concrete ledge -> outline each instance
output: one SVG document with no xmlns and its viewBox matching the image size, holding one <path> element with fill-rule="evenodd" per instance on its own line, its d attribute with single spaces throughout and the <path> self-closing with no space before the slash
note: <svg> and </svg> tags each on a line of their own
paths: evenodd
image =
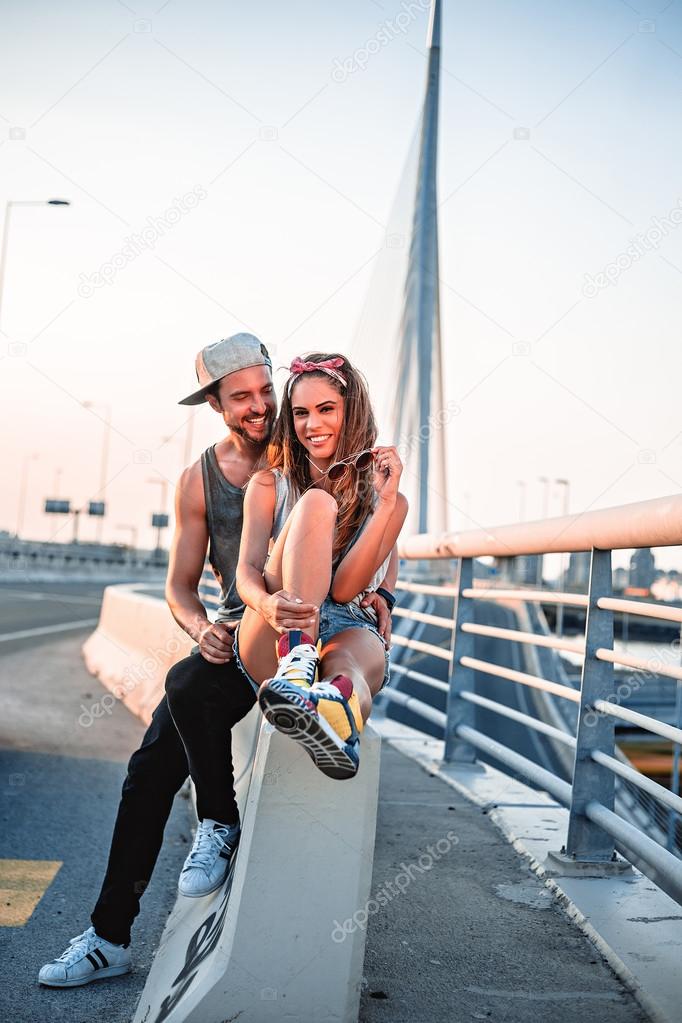
<svg viewBox="0 0 682 1023">
<path fill-rule="evenodd" d="M 82 651 L 88 670 L 135 714 L 148 725 L 153 711 L 163 696 L 165 676 L 172 665 L 189 654 L 194 643 L 176 624 L 165 601 L 140 592 L 147 588 L 147 584 L 108 586 L 105 590 L 97 629 L 84 644 Z"/>
<path fill-rule="evenodd" d="M 558 851 L 565 844 L 568 826 L 568 811 L 545 792 L 536 790 L 486 765 L 442 765 L 444 743 L 392 720 L 382 718 L 372 722 L 381 737 L 396 749 L 415 760 L 429 773 L 437 775 L 483 810 L 555 896 L 564 912 L 593 943 L 654 1023 L 679 1023 L 682 992 L 678 965 L 682 954 L 682 908 L 636 868 L 609 878 L 550 877 L 544 864 L 549 851 Z"/>
<path fill-rule="evenodd" d="M 366 931 L 358 927 L 349 935 L 340 925 L 366 904 L 370 893 L 375 834 L 381 740 L 369 724 L 361 735 L 361 768 L 356 778 L 342 782 L 330 780 L 315 769 L 305 751 L 265 722 L 257 705 L 233 730 L 233 757 L 242 826 L 242 839 L 231 884 L 204 899 L 179 898 L 168 922 L 134 1018 L 134 1023 L 180 1023 L 218 1023 L 239 1018 L 240 1023 L 272 1023 L 287 1020 L 298 1023 L 356 1023 L 358 1015 Z M 257 743 L 252 770 L 248 761 L 256 739 Z"/>
</svg>

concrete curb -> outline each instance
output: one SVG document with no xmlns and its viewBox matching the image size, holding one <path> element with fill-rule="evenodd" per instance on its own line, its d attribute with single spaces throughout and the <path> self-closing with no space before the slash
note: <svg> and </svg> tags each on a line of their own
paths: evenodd
<svg viewBox="0 0 682 1023">
<path fill-rule="evenodd" d="M 165 929 L 134 1018 L 134 1023 L 202 1023 L 239 1018 L 244 1023 L 275 1023 L 287 1019 L 355 1023 L 358 1015 L 367 928 L 353 925 L 355 914 L 366 905 L 370 894 L 377 807 L 381 741 L 370 725 L 363 730 L 361 768 L 358 776 L 341 784 L 326 777 L 313 767 L 305 751 L 265 722 L 257 705 L 233 730 L 233 757 L 243 832 L 232 879 L 214 894 L 195 899 L 179 897 Z M 255 739 L 257 744 L 251 770 L 249 765 Z M 330 869 L 310 869 L 322 862 Z"/>
<path fill-rule="evenodd" d="M 539 792 L 486 765 L 442 765 L 444 743 L 397 722 L 383 718 L 372 723 L 384 740 L 400 752 L 418 762 L 424 770 L 442 779 L 488 814 L 493 823 L 554 895 L 562 911 L 585 935 L 605 959 L 626 988 L 630 991 L 653 1023 L 678 1023 L 682 991 L 679 980 L 679 964 L 682 951 L 682 908 L 635 868 L 629 875 L 605 879 L 589 878 L 549 877 L 543 863 L 547 852 L 558 850 L 565 841 L 568 823 L 568 811 L 545 792 Z"/>
<path fill-rule="evenodd" d="M 140 592 L 147 588 L 147 584 L 111 585 L 105 589 L 98 626 L 82 647 L 82 652 L 87 668 L 109 690 L 146 724 L 150 722 L 153 711 L 163 696 L 165 676 L 172 665 L 189 654 L 194 644 L 190 638 L 175 622 L 165 602 Z"/>
</svg>

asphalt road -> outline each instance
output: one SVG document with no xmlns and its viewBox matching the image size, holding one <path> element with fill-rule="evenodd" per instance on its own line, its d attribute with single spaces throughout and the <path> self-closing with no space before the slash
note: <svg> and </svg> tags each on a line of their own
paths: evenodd
<svg viewBox="0 0 682 1023">
<path fill-rule="evenodd" d="M 158 940 L 175 898 L 175 883 L 188 849 L 190 818 L 186 799 L 177 797 L 162 852 L 133 931 L 133 974 L 80 988 L 60 990 L 40 987 L 35 980 L 40 966 L 63 951 L 69 939 L 85 929 L 100 888 L 127 760 L 144 735 L 144 725 L 120 704 L 98 719 L 83 714 L 105 691 L 86 671 L 80 655 L 81 644 L 90 631 L 98 615 L 103 586 L 83 583 L 0 584 L 0 838 L 0 860 L 37 861 L 60 864 L 50 884 L 40 885 L 37 904 L 25 922 L 0 927 L 0 1019 L 17 1023 L 57 1021 L 84 1023 L 100 1018 L 110 1023 L 126 1023 L 131 1019 Z M 20 909 L 30 897 L 30 890 L 9 897 Z M 9 915 L 6 895 L 2 909 Z"/>
</svg>

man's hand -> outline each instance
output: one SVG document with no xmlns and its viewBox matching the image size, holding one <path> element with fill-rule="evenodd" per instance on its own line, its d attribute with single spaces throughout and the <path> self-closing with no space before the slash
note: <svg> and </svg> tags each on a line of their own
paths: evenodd
<svg viewBox="0 0 682 1023">
<path fill-rule="evenodd" d="M 374 591 L 370 591 L 363 598 L 360 603 L 360 607 L 372 607 L 377 615 L 377 627 L 380 635 L 383 639 L 387 649 L 391 650 L 391 640 L 392 622 L 391 615 L 388 609 L 388 605 L 382 596 Z"/>
<path fill-rule="evenodd" d="M 233 642 L 236 623 L 209 623 L 199 633 L 198 643 L 201 655 L 208 661 L 215 664 L 223 664 L 229 662 L 233 656 Z"/>
<path fill-rule="evenodd" d="M 303 629 L 312 625 L 319 609 L 316 605 L 309 603 L 304 603 L 294 594 L 284 590 L 280 590 L 264 598 L 259 609 L 261 615 L 276 632 L 283 633 L 290 629 Z"/>
</svg>

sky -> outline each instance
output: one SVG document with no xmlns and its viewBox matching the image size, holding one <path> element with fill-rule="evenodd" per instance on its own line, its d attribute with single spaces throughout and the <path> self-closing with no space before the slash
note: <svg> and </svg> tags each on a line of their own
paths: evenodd
<svg viewBox="0 0 682 1023">
<path fill-rule="evenodd" d="M 17 529 L 23 473 L 28 473 L 21 535 L 68 540 L 71 523 L 42 512 L 43 498 L 107 499 L 104 540 L 153 542 L 150 515 L 166 506 L 183 462 L 190 416 L 193 458 L 221 435 L 221 421 L 205 406 L 194 412 L 176 404 L 194 385 L 193 356 L 202 345 L 242 329 L 257 333 L 284 367 L 295 354 L 315 348 L 350 352 L 374 269 L 390 234 L 390 216 L 424 96 L 427 19 L 426 0 L 367 0 L 275 2 L 67 2 L 61 5 L 0 3 L 0 204 L 66 197 L 71 207 L 14 206 L 8 235 L 0 326 L 0 397 L 3 414 L 0 529 Z M 570 479 L 569 511 L 573 513 L 682 492 L 679 313 L 682 266 L 682 142 L 678 126 L 682 78 L 682 15 L 679 0 L 601 0 L 546 3 L 529 0 L 444 1 L 439 166 L 441 304 L 446 396 L 460 410 L 448 427 L 448 527 L 458 529 L 542 517 L 545 490 L 538 477 Z M 374 390 L 390 387 L 390 351 L 357 353 Z M 106 410 L 113 421 L 104 494 L 100 483 Z M 552 484 L 546 504 L 550 515 L 562 512 L 563 487 Z M 676 548 L 656 553 L 660 565 L 682 567 Z M 81 522 L 81 539 L 97 536 L 97 523 Z"/>
</svg>

